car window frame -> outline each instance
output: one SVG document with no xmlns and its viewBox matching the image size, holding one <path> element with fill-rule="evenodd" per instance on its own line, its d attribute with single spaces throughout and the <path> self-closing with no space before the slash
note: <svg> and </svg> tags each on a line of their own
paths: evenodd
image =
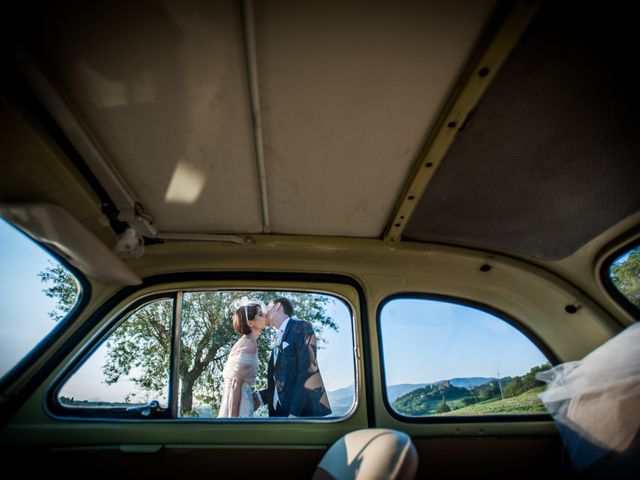
<svg viewBox="0 0 640 480">
<path fill-rule="evenodd" d="M 632 250 L 640 247 L 640 237 L 630 242 L 626 242 L 605 257 L 601 264 L 600 271 L 600 280 L 605 290 L 615 303 L 622 307 L 635 321 L 640 320 L 640 308 L 636 306 L 621 292 L 617 289 L 610 276 L 610 269 L 616 259 Z"/>
<path fill-rule="evenodd" d="M 530 423 L 545 421 L 552 421 L 552 417 L 548 414 L 524 414 L 448 416 L 444 417 L 429 416 L 421 417 L 411 417 L 400 414 L 392 407 L 387 394 L 387 388 L 386 371 L 384 355 L 384 340 L 382 334 L 382 321 L 381 314 L 384 307 L 391 301 L 401 299 L 413 299 L 439 301 L 472 308 L 491 315 L 513 327 L 526 337 L 547 359 L 552 367 L 560 363 L 557 355 L 545 343 L 523 324 L 507 314 L 494 307 L 477 301 L 455 296 L 424 292 L 401 292 L 387 296 L 380 301 L 376 310 L 376 324 L 378 336 L 381 390 L 383 404 L 388 414 L 396 420 L 403 423 L 418 424 L 470 424 L 481 423 L 492 424 L 509 422 Z"/>
<path fill-rule="evenodd" d="M 160 275 L 144 279 L 142 285 L 124 288 L 109 299 L 89 317 L 83 325 L 83 339 L 95 327 L 121 302 L 150 286 L 171 285 L 173 286 L 142 295 L 125 305 L 109 322 L 104 325 L 96 336 L 84 345 L 71 361 L 63 366 L 61 372 L 47 389 L 45 396 L 45 411 L 53 418 L 64 420 L 87 421 L 161 422 L 184 423 L 250 423 L 254 424 L 282 422 L 282 419 L 260 417 L 256 419 L 231 419 L 180 417 L 175 410 L 178 393 L 172 391 L 173 372 L 178 360 L 174 346 L 176 308 L 184 293 L 199 291 L 266 290 L 316 293 L 332 296 L 344 303 L 350 313 L 353 342 L 354 377 L 354 402 L 352 408 L 343 416 L 331 418 L 287 419 L 288 423 L 325 424 L 346 422 L 356 414 L 360 404 L 365 403 L 368 425 L 373 423 L 372 402 L 371 395 L 364 392 L 368 376 L 372 377 L 370 363 L 363 360 L 364 355 L 369 355 L 367 343 L 367 321 L 363 287 L 354 279 L 345 275 L 323 274 L 219 272 L 184 272 Z M 116 328 L 135 311 L 151 301 L 174 296 L 172 327 L 171 366 L 167 412 L 144 419 L 138 414 L 129 415 L 121 411 L 124 407 L 107 408 L 67 407 L 58 402 L 59 392 L 66 382 L 91 356 Z M 360 304 L 360 319 L 354 304 L 347 298 L 334 291 L 326 291 L 312 287 L 314 283 L 345 285 L 354 289 Z M 294 282 L 298 281 L 305 282 L 307 288 L 293 287 L 261 287 L 237 285 L 238 280 L 248 282 Z M 229 282 L 228 286 L 209 287 L 193 284 L 202 281 Z M 360 323 L 363 342 L 359 343 L 356 321 Z M 78 345 L 66 344 L 67 354 Z M 174 284 L 185 282 L 189 285 L 178 286 Z M 358 374 L 361 367 L 365 375 Z M 366 402 L 360 402 L 359 398 L 365 398 Z M 105 415 L 109 409 L 113 415 Z"/>
</svg>

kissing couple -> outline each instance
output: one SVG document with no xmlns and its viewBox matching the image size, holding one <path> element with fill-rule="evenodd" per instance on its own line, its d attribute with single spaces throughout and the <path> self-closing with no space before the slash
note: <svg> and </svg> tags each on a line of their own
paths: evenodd
<svg viewBox="0 0 640 480">
<path fill-rule="evenodd" d="M 261 302 L 244 298 L 234 303 L 235 311 L 232 317 L 233 329 L 242 336 L 232 347 L 223 370 L 224 388 L 218 418 L 233 417 L 252 417 L 254 411 L 262 405 L 268 405 L 269 417 L 322 417 L 332 413 L 317 362 L 316 336 L 310 323 L 293 317 L 294 311 L 292 302 L 284 297 L 274 298 L 264 309 Z M 259 391 L 253 391 L 258 369 L 258 355 L 257 340 L 265 327 L 271 327 L 277 330 L 275 345 L 270 355 L 267 374 L 267 388 Z"/>
</svg>

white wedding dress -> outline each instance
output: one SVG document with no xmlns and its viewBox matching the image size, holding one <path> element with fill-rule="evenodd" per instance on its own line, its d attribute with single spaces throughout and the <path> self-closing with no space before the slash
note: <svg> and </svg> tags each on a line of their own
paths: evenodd
<svg viewBox="0 0 640 480">
<path fill-rule="evenodd" d="M 257 373 L 258 364 L 257 343 L 244 334 L 232 348 L 223 370 L 224 388 L 218 418 L 233 417 L 252 417 L 254 412 L 253 391 Z M 234 415 L 233 406 L 239 402 L 238 414 Z"/>
</svg>

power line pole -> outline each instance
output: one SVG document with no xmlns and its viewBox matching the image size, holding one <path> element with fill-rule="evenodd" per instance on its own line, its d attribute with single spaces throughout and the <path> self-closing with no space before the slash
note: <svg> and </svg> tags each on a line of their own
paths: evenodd
<svg viewBox="0 0 640 480">
<path fill-rule="evenodd" d="M 501 395 L 501 399 L 504 400 L 504 398 L 501 383 L 500 378 L 500 374 L 498 370 L 497 372 L 497 378 Z"/>
</svg>

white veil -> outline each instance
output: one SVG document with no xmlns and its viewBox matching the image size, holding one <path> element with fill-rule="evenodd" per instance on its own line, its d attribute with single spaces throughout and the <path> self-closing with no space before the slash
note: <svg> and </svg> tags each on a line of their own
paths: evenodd
<svg viewBox="0 0 640 480">
<path fill-rule="evenodd" d="M 535 377 L 547 383 L 547 390 L 539 396 L 556 422 L 575 468 L 580 471 L 610 452 L 624 453 L 630 447 L 640 428 L 640 322 L 630 326 L 579 361 L 570 362 L 558 365 L 550 370 L 538 373 Z"/>
</svg>

